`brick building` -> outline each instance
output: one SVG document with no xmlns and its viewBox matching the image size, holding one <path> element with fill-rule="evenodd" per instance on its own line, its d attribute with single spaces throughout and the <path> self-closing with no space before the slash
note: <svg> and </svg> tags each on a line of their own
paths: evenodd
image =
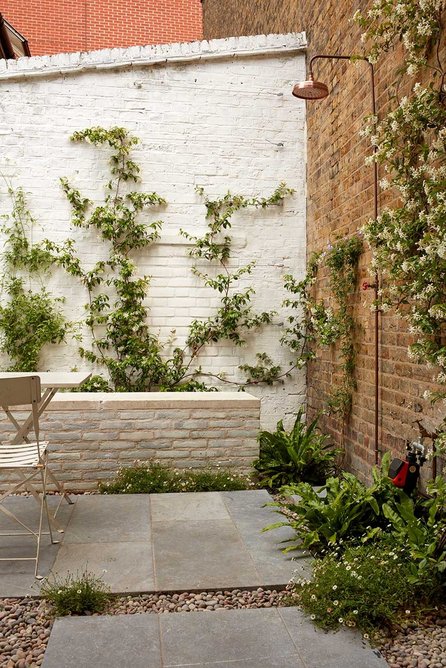
<svg viewBox="0 0 446 668">
<path fill-rule="evenodd" d="M 48 55 L 60 52 L 72 52 L 93 50 L 105 48 L 200 40 L 202 33 L 202 10 L 200 0 L 25 0 L 3 0 L 0 7 L 4 17 L 27 38 L 32 56 Z"/>
<path fill-rule="evenodd" d="M 370 113 L 370 82 L 366 65 L 347 61 L 318 61 L 315 65 L 315 78 L 328 83 L 331 93 L 327 99 L 307 103 L 307 233 L 308 253 L 322 249 L 337 236 L 344 237 L 359 229 L 373 214 L 373 169 L 364 165 L 364 157 L 371 152 L 368 142 L 357 135 L 363 123 L 363 117 Z M 363 48 L 360 38 L 360 29 L 350 20 L 355 11 L 365 9 L 372 4 L 369 0 L 260 0 L 253 3 L 242 0 L 203 0 L 203 24 L 205 39 L 236 35 L 306 31 L 308 45 L 307 58 L 317 54 L 359 54 Z M 379 445 L 381 449 L 402 453 L 406 439 L 412 439 L 418 435 L 415 419 L 435 422 L 444 415 L 444 407 L 437 406 L 433 415 L 429 402 L 423 399 L 424 390 L 431 388 L 432 371 L 415 364 L 408 358 L 407 349 L 410 339 L 401 319 L 385 313 L 380 320 L 379 377 Z M 374 291 L 362 292 L 358 289 L 355 308 L 360 327 L 357 337 L 357 391 L 354 396 L 352 413 L 346 425 L 334 417 L 323 417 L 323 428 L 346 447 L 346 465 L 356 472 L 367 477 L 374 460 L 374 394 L 374 317 L 370 307 Z M 331 350 L 319 350 L 317 361 L 308 367 L 308 413 L 313 414 L 323 408 L 337 374 L 337 355 Z M 376 70 L 377 114 L 385 112 L 395 93 L 396 71 L 402 60 L 402 54 L 397 47 L 378 63 Z M 363 281 L 373 282 L 369 252 L 361 258 L 359 286 Z M 380 195 L 380 206 L 389 203 L 389 196 Z M 318 296 L 324 296 L 324 285 L 319 281 Z M 414 81 L 405 81 L 398 94 L 404 94 L 404 85 L 411 86 Z"/>
</svg>

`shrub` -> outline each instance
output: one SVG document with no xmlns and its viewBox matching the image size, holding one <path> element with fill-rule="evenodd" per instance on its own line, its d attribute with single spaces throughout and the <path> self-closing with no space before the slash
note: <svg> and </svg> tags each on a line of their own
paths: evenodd
<svg viewBox="0 0 446 668">
<path fill-rule="evenodd" d="M 106 494 L 140 494 L 178 492 L 236 491 L 248 489 L 255 486 L 249 476 L 238 474 L 220 469 L 215 470 L 207 469 L 183 471 L 175 470 L 156 462 L 151 462 L 147 464 L 142 464 L 132 467 L 121 469 L 114 481 L 99 484 L 99 492 Z"/>
<path fill-rule="evenodd" d="M 344 472 L 339 478 L 329 478 L 319 492 L 306 482 L 285 487 L 281 491 L 285 497 L 272 504 L 286 519 L 266 527 L 267 530 L 286 525 L 295 530 L 296 537 L 287 541 L 295 544 L 283 550 L 310 549 L 314 554 L 338 542 L 360 537 L 370 540 L 388 526 L 388 521 L 383 512 L 385 502 L 389 508 L 394 507 L 396 499 L 400 498 L 398 490 L 385 475 L 389 459 L 387 455 L 383 460 L 382 471 L 373 470 L 374 483 L 369 489 L 352 474 Z M 300 497 L 293 500 L 293 496 Z"/>
<path fill-rule="evenodd" d="M 328 442 L 328 437 L 316 432 L 317 418 L 307 427 L 304 421 L 304 411 L 302 407 L 296 415 L 296 419 L 292 428 L 288 433 L 284 428 L 283 422 L 279 421 L 275 432 L 261 431 L 258 437 L 259 446 L 259 458 L 254 462 L 254 466 L 264 484 L 268 487 L 277 489 L 283 485 L 304 480 L 318 484 L 325 482 L 326 477 L 335 471 L 335 458 L 342 451 L 332 447 Z"/>
<path fill-rule="evenodd" d="M 75 575 L 69 574 L 63 579 L 54 578 L 52 582 L 47 581 L 42 585 L 41 592 L 43 597 L 53 604 L 56 615 L 62 616 L 69 615 L 84 615 L 90 613 L 99 613 L 104 611 L 110 599 L 110 595 L 107 587 L 100 578 L 85 570 L 81 575 L 77 574 Z"/>
<path fill-rule="evenodd" d="M 293 585 L 292 596 L 294 603 L 301 605 L 315 623 L 327 629 L 344 625 L 350 627 L 357 627 L 367 632 L 377 626 L 392 624 L 402 614 L 406 616 L 413 613 L 415 599 L 420 606 L 424 601 L 423 590 L 410 582 L 410 559 L 405 549 L 395 545 L 391 537 L 387 536 L 383 539 L 370 544 L 349 546 L 341 557 L 339 548 L 315 562 L 312 581 L 299 580 Z"/>
</svg>

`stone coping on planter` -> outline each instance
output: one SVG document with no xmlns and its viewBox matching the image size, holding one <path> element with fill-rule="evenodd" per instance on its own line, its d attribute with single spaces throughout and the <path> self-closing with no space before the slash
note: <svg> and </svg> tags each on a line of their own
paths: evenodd
<svg viewBox="0 0 446 668">
<path fill-rule="evenodd" d="M 244 392 L 116 392 L 109 393 L 100 392 L 59 392 L 45 410 L 50 411 L 90 409 L 94 410 L 107 409 L 164 409 L 181 408 L 195 409 L 260 408 L 260 399 Z"/>
</svg>

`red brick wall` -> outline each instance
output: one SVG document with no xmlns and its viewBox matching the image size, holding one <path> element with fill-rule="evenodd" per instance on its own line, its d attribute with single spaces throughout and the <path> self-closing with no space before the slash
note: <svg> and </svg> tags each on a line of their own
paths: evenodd
<svg viewBox="0 0 446 668">
<path fill-rule="evenodd" d="M 329 84 L 332 93 L 327 99 L 307 104 L 308 157 L 307 172 L 307 230 L 308 252 L 323 249 L 329 241 L 354 232 L 373 215 L 373 169 L 364 165 L 364 156 L 371 151 L 368 142 L 358 136 L 363 117 L 370 112 L 370 93 L 367 66 L 340 61 L 320 61 L 315 64 L 315 77 Z M 208 39 L 233 35 L 307 31 L 308 58 L 317 53 L 342 54 L 361 53 L 360 29 L 349 21 L 354 12 L 372 4 L 367 0 L 259 0 L 254 3 L 238 0 L 204 0 L 203 7 L 204 38 Z M 381 322 L 380 397 L 380 445 L 381 449 L 402 453 L 406 439 L 412 439 L 418 434 L 414 420 L 432 417 L 432 409 L 422 395 L 429 387 L 433 371 L 412 363 L 406 354 L 410 339 L 401 319 L 385 313 Z M 336 418 L 323 417 L 322 422 L 323 429 L 333 435 L 337 442 L 345 444 L 347 467 L 367 478 L 374 460 L 374 320 L 371 310 L 362 304 L 373 299 L 372 290 L 366 293 L 358 291 L 355 301 L 356 313 L 360 328 L 357 334 L 357 391 L 354 396 L 351 418 L 345 426 Z M 308 370 L 308 406 L 310 416 L 323 409 L 337 376 L 337 356 L 330 350 L 323 350 Z M 395 93 L 396 70 L 402 61 L 402 51 L 398 48 L 377 64 L 376 73 L 378 114 L 385 111 Z M 374 279 L 369 267 L 370 256 L 367 252 L 360 261 L 360 282 Z M 318 296 L 327 297 L 324 281 L 319 281 Z M 437 406 L 433 418 L 445 413 L 444 406 Z M 381 194 L 380 205 L 389 203 Z M 397 92 L 404 95 L 404 86 Z"/>
<path fill-rule="evenodd" d="M 84 51 L 105 48 L 197 40 L 202 38 L 202 9 L 200 0 L 2 0 L 0 9 L 5 18 L 20 32 L 27 38 L 32 55 L 42 55 L 64 52 Z"/>
</svg>

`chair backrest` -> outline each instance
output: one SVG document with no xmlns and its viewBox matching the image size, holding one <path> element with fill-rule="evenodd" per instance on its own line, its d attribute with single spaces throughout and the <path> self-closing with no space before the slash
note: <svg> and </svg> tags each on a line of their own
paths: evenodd
<svg viewBox="0 0 446 668">
<path fill-rule="evenodd" d="M 41 386 L 39 376 L 16 376 L 18 377 L 0 378 L 0 405 L 5 408 L 16 406 L 37 404 L 41 399 Z"/>
</svg>

